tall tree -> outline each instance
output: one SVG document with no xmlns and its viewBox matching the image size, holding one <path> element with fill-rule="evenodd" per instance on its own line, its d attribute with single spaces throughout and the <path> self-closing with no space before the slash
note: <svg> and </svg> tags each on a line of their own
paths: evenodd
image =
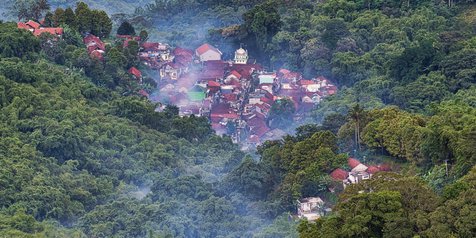
<svg viewBox="0 0 476 238">
<path fill-rule="evenodd" d="M 45 14 L 45 16 L 43 25 L 48 27 L 52 27 L 57 26 L 55 23 L 55 21 L 53 13 L 49 12 Z"/>
<path fill-rule="evenodd" d="M 127 21 L 123 21 L 125 22 L 122 22 L 117 31 L 117 34 L 120 35 L 135 35 L 136 33 L 134 27 Z"/>
<path fill-rule="evenodd" d="M 43 13 L 48 11 L 50 9 L 50 5 L 47 0 L 36 0 L 33 5 L 32 8 L 34 15 L 35 19 L 39 21 L 43 14 Z"/>
<path fill-rule="evenodd" d="M 70 26 L 71 28 L 76 29 L 77 29 L 78 25 L 78 22 L 75 14 L 72 8 L 67 8 L 66 10 L 65 8 L 64 14 L 62 18 L 59 18 L 62 20 L 61 24 L 66 24 Z"/>
<path fill-rule="evenodd" d="M 365 110 L 359 105 L 361 104 L 355 104 L 349 111 L 348 116 L 354 123 L 354 137 L 355 145 L 357 150 L 360 151 L 361 147 L 360 139 L 361 139 L 360 135 L 361 121 L 362 121 L 364 116 L 365 116 Z"/>
<path fill-rule="evenodd" d="M 76 6 L 75 13 L 77 28 L 80 33 L 84 33 L 92 31 L 91 30 L 91 24 L 93 20 L 92 15 L 92 13 L 87 4 L 83 2 L 78 2 Z"/>
<path fill-rule="evenodd" d="M 267 46 L 269 42 L 271 42 L 272 37 L 278 32 L 282 24 L 281 19 L 276 6 L 270 2 L 266 2 L 255 7 L 243 15 L 244 21 L 244 28 L 252 38 L 258 50 L 260 50 L 262 54 L 267 50 Z"/>
<path fill-rule="evenodd" d="M 65 10 L 62 8 L 57 8 L 53 13 L 53 25 L 58 26 L 61 24 L 63 24 L 65 22 L 64 18 Z M 74 16 L 74 13 L 73 14 Z"/>
<path fill-rule="evenodd" d="M 17 16 L 18 20 L 30 20 L 30 19 L 39 21 L 40 19 L 44 13 L 50 9 L 50 6 L 47 0 L 15 0 L 15 1 L 11 9 L 12 13 Z"/>
<path fill-rule="evenodd" d="M 91 25 L 90 32 L 93 34 L 102 38 L 108 37 L 112 29 L 112 22 L 111 20 L 105 11 L 96 10 L 92 10 L 91 14 L 93 18 Z"/>
</svg>

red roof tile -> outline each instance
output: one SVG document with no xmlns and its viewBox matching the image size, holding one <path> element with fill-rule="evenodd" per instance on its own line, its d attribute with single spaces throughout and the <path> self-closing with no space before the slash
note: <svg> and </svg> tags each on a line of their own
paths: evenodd
<svg viewBox="0 0 476 238">
<path fill-rule="evenodd" d="M 212 107 L 212 109 L 210 115 L 212 122 L 217 122 L 222 121 L 220 120 L 224 118 L 233 119 L 239 119 L 239 115 L 234 112 L 227 103 L 221 103 Z"/>
<path fill-rule="evenodd" d="M 27 25 L 26 24 L 22 22 L 18 22 L 17 25 L 18 28 L 23 29 L 29 30 L 33 28 L 32 27 Z"/>
<path fill-rule="evenodd" d="M 261 97 L 260 100 L 265 103 L 270 104 L 270 105 L 274 103 L 274 101 L 273 100 L 266 97 Z"/>
<path fill-rule="evenodd" d="M 92 51 L 91 51 L 90 55 L 92 58 L 96 58 L 102 61 L 104 59 L 103 54 L 105 52 L 102 52 L 98 50 L 94 50 Z"/>
<path fill-rule="evenodd" d="M 390 165 L 386 164 L 381 164 L 377 166 L 380 171 L 390 171 L 392 170 Z"/>
<path fill-rule="evenodd" d="M 29 26 L 30 26 L 35 29 L 39 29 L 40 28 L 40 24 L 34 21 L 30 20 L 25 24 Z"/>
<path fill-rule="evenodd" d="M 129 69 L 128 72 L 133 75 L 138 79 L 140 79 L 142 76 L 141 70 L 140 72 L 137 68 L 133 67 Z"/>
<path fill-rule="evenodd" d="M 209 88 L 210 87 L 221 87 L 221 84 L 218 82 L 211 80 L 209 80 L 207 84 Z"/>
<path fill-rule="evenodd" d="M 205 53 L 210 50 L 211 50 L 220 54 L 222 53 L 216 48 L 206 43 L 202 45 L 196 49 L 196 53 L 199 55 L 201 55 Z"/>
<path fill-rule="evenodd" d="M 141 91 L 140 89 L 138 93 L 143 96 L 148 98 L 149 96 L 149 95 L 145 90 L 141 89 Z"/>
<path fill-rule="evenodd" d="M 205 80 L 214 80 L 220 78 L 222 78 L 224 74 L 224 71 L 222 70 L 208 70 L 201 72 L 197 77 L 198 79 Z"/>
<path fill-rule="evenodd" d="M 94 47 L 104 51 L 105 49 L 105 43 L 98 37 L 91 34 L 90 34 L 83 38 L 83 40 L 84 44 L 89 45 L 88 48 L 91 46 L 95 46 Z"/>
<path fill-rule="evenodd" d="M 234 71 L 231 71 L 230 75 L 234 75 L 236 78 L 240 79 L 242 77 L 240 73 L 239 74 L 236 70 L 232 70 Z"/>
<path fill-rule="evenodd" d="M 143 42 L 141 46 L 144 50 L 148 51 L 151 51 L 158 50 L 160 43 L 152 42 L 145 42 L 144 43 Z"/>
<path fill-rule="evenodd" d="M 277 71 L 283 75 L 287 75 L 285 74 L 291 73 L 291 71 L 286 69 L 280 69 Z"/>
<path fill-rule="evenodd" d="M 361 164 L 360 161 L 354 158 L 348 158 L 348 164 L 352 169 L 356 167 L 360 164 Z"/>
<path fill-rule="evenodd" d="M 300 84 L 303 85 L 310 85 L 315 84 L 317 83 L 311 80 L 300 80 Z"/>
<path fill-rule="evenodd" d="M 193 56 L 193 51 L 183 48 L 178 47 L 174 49 L 172 53 L 174 55 L 188 55 Z"/>
<path fill-rule="evenodd" d="M 374 166 L 369 166 L 367 170 L 368 173 L 373 174 L 380 171 L 380 169 L 378 167 Z"/>
<path fill-rule="evenodd" d="M 335 180 L 341 180 L 339 181 L 347 179 L 348 175 L 348 172 L 342 169 L 339 168 L 337 169 L 332 172 L 331 172 L 330 176 Z"/>
<path fill-rule="evenodd" d="M 63 33 L 63 28 L 42 28 L 38 29 L 35 29 L 34 33 L 32 33 L 36 36 L 40 36 L 43 33 L 48 33 L 52 35 L 62 35 Z"/>
<path fill-rule="evenodd" d="M 250 128 L 250 133 L 259 136 L 257 137 L 261 137 L 269 131 L 270 131 L 269 127 L 266 124 L 264 120 L 258 117 L 253 117 L 253 118 L 248 120 L 247 123 Z"/>
<path fill-rule="evenodd" d="M 237 101 L 237 95 L 232 93 L 230 94 L 223 94 L 224 99 L 229 102 L 232 102 Z"/>
</svg>

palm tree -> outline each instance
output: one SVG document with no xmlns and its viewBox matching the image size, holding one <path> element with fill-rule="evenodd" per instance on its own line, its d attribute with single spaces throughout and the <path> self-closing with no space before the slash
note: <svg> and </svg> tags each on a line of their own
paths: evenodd
<svg viewBox="0 0 476 238">
<path fill-rule="evenodd" d="M 357 150 L 360 151 L 360 126 L 361 122 L 365 115 L 365 110 L 359 105 L 361 104 L 356 104 L 349 110 L 348 114 L 348 118 L 354 121 L 355 126 L 354 135 L 354 140 L 356 144 Z"/>
</svg>

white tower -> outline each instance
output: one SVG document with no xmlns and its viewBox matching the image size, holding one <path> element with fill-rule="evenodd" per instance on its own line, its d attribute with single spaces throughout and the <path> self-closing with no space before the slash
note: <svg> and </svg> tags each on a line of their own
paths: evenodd
<svg viewBox="0 0 476 238">
<path fill-rule="evenodd" d="M 246 64 L 248 60 L 248 52 L 241 47 L 235 51 L 235 55 L 234 62 L 236 64 Z"/>
</svg>

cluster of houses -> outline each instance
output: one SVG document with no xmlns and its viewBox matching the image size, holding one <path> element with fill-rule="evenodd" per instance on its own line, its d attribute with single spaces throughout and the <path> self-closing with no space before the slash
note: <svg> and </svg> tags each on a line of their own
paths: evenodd
<svg viewBox="0 0 476 238">
<path fill-rule="evenodd" d="M 43 33 L 47 33 L 57 37 L 61 37 L 63 34 L 63 28 L 57 27 L 44 27 L 39 23 L 35 21 L 30 20 L 27 22 L 18 22 L 16 26 L 20 29 L 24 29 L 30 31 L 34 36 L 38 37 Z"/>
<path fill-rule="evenodd" d="M 39 23 L 31 20 L 27 22 L 18 22 L 17 25 L 18 28 L 27 30 L 37 37 L 44 33 L 50 34 L 56 37 L 62 37 L 63 33 L 63 28 L 59 27 L 43 27 L 42 22 Z M 89 33 L 84 36 L 83 41 L 89 54 L 91 58 L 94 58 L 104 62 L 104 55 L 106 51 L 106 44 L 98 37 Z M 143 77 L 141 71 L 134 67 L 133 67 L 128 70 L 129 74 L 140 83 Z M 117 35 L 116 37 L 124 40 L 124 46 L 127 46 L 128 42 L 133 41 L 140 41 L 140 37 L 136 36 L 122 35 Z M 139 93 L 145 96 L 148 96 L 148 93 L 143 90 L 140 90 Z M 143 51 L 143 45 L 141 49 Z"/>
<path fill-rule="evenodd" d="M 387 164 L 383 164 L 368 166 L 362 163 L 358 160 L 354 158 L 348 158 L 348 167 L 350 168 L 350 172 L 340 168 L 336 169 L 330 173 L 330 177 L 336 182 L 342 185 L 343 188 L 352 184 L 357 184 L 365 180 L 371 179 L 374 174 L 380 171 L 391 171 L 391 167 Z M 309 221 L 314 221 L 332 211 L 331 209 L 325 206 L 325 202 L 319 197 L 308 197 L 297 201 L 297 217 L 301 219 L 306 219 Z M 334 188 L 330 188 L 331 192 L 334 192 Z"/>
<path fill-rule="evenodd" d="M 344 188 L 351 184 L 356 184 L 364 180 L 367 180 L 371 178 L 374 173 L 381 171 L 390 171 L 391 169 L 389 165 L 384 164 L 368 166 L 362 163 L 358 160 L 354 158 L 348 158 L 348 165 L 351 170 L 349 172 L 340 168 L 336 169 L 330 173 L 330 177 L 334 180 L 342 183 Z"/>
<path fill-rule="evenodd" d="M 222 59 L 222 51 L 209 44 L 204 44 L 193 51 L 182 48 L 171 50 L 169 45 L 158 43 L 143 43 L 139 53 L 139 57 L 143 64 L 160 72 L 159 91 L 151 95 L 150 100 L 178 106 L 181 117 L 191 115 L 209 117 L 212 128 L 220 135 L 226 134 L 231 136 L 234 142 L 244 142 L 256 145 L 267 139 L 283 136 L 284 132 L 280 130 L 271 130 L 268 125 L 268 117 L 270 109 L 275 102 L 285 98 L 292 100 L 296 109 L 296 120 L 302 117 L 303 113 L 308 112 L 325 97 L 336 93 L 337 88 L 322 76 L 309 80 L 304 79 L 301 74 L 284 69 L 274 72 L 266 72 L 263 67 L 250 58 L 247 50 L 241 47 L 235 51 L 234 58 L 226 61 Z"/>
<path fill-rule="evenodd" d="M 123 46 L 127 47 L 132 40 L 139 43 L 138 58 L 145 67 L 157 72 L 158 90 L 150 95 L 142 89 L 139 93 L 154 101 L 178 106 L 181 117 L 192 115 L 210 118 L 212 128 L 220 135 L 228 135 L 236 142 L 244 142 L 255 146 L 265 140 L 280 138 L 286 133 L 278 129 L 271 130 L 268 123 L 269 112 L 274 103 L 286 98 L 292 101 L 296 110 L 294 120 L 298 121 L 325 97 L 336 93 L 337 87 L 322 76 L 307 80 L 299 73 L 284 69 L 273 72 L 267 72 L 264 68 L 249 57 L 248 51 L 241 47 L 235 51 L 234 58 L 226 61 L 222 59 L 222 51 L 209 44 L 204 44 L 194 50 L 177 47 L 173 49 L 167 44 L 155 42 L 142 42 L 139 36 L 121 35 L 115 36 L 123 41 Z M 106 44 L 98 37 L 91 34 L 85 34 L 83 41 L 90 57 L 103 61 L 106 50 Z M 29 21 L 17 23 L 19 28 L 27 29 L 37 36 L 44 32 L 60 37 L 63 33 L 63 28 L 54 28 L 42 27 L 40 23 Z M 127 70 L 131 77 L 142 83 L 143 73 L 138 69 L 133 67 Z"/>
</svg>

